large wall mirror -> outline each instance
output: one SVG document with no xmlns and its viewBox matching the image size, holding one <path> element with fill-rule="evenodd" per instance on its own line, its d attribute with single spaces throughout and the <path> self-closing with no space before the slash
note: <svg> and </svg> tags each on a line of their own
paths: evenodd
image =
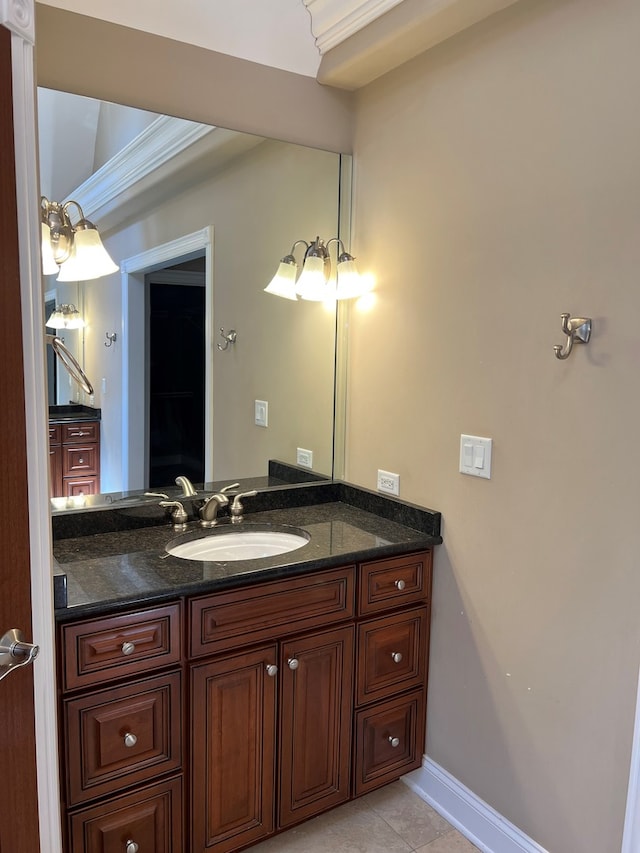
<svg viewBox="0 0 640 853">
<path fill-rule="evenodd" d="M 77 200 L 86 218 L 94 222 L 119 272 L 87 282 L 62 282 L 54 275 L 44 277 L 45 317 L 57 305 L 75 304 L 86 326 L 57 331 L 93 383 L 93 395 L 81 390 L 60 367 L 50 369 L 49 406 L 79 405 L 100 410 L 100 492 L 116 494 L 172 486 L 177 472 L 204 483 L 257 479 L 259 487 L 271 485 L 269 462 L 277 459 L 291 468 L 288 476 L 335 476 L 335 410 L 343 408 L 336 396 L 336 304 L 283 299 L 263 292 L 281 259 L 296 241 L 345 236 L 339 212 L 348 209 L 348 156 L 203 125 L 70 94 L 40 88 L 38 98 L 41 194 L 53 201 Z M 256 402 L 268 404 L 266 427 L 256 422 Z M 236 332 L 234 344 L 224 339 L 219 329 Z"/>
</svg>

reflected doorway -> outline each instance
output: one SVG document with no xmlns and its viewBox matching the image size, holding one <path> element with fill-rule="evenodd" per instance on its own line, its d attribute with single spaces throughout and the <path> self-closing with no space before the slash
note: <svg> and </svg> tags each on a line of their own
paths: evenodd
<svg viewBox="0 0 640 853">
<path fill-rule="evenodd" d="M 148 482 L 150 488 L 159 488 L 174 482 L 177 476 L 184 475 L 195 483 L 203 483 L 205 479 L 205 261 L 203 257 L 147 274 L 145 280 L 148 309 L 147 393 L 148 447 Z"/>
</svg>

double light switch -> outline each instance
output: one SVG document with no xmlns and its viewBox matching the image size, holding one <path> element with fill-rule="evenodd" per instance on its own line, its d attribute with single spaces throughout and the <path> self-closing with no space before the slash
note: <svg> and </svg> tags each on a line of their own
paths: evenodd
<svg viewBox="0 0 640 853">
<path fill-rule="evenodd" d="M 461 435 L 460 448 L 460 464 L 459 469 L 461 473 L 468 474 L 474 476 L 490 479 L 491 475 L 491 467 L 492 439 L 483 437 L 465 435 Z"/>
</svg>

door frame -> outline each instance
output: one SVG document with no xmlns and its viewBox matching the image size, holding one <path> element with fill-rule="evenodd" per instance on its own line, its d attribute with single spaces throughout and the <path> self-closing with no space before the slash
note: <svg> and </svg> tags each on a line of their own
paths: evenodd
<svg viewBox="0 0 640 853">
<path fill-rule="evenodd" d="M 33 641 L 40 646 L 40 654 L 33 664 L 40 843 L 46 839 L 47 853 L 60 853 L 61 840 L 56 699 L 55 630 L 51 575 L 52 559 L 48 473 L 48 415 L 46 395 L 44 320 L 40 266 L 40 235 L 38 209 L 39 194 L 36 140 L 34 51 L 35 37 L 35 0 L 0 0 L 0 24 L 11 32 L 16 183 L 22 318 L 27 457 L 29 532 L 30 545 Z"/>
<path fill-rule="evenodd" d="M 213 481 L 213 408 L 214 300 L 213 295 L 214 227 L 210 225 L 201 229 L 122 260 L 120 267 L 122 287 L 122 393 L 123 401 L 122 424 L 122 482 L 124 491 L 135 490 L 145 487 L 145 443 L 146 429 L 144 413 L 140 406 L 141 391 L 146 387 L 144 354 L 145 350 L 144 335 L 136 334 L 135 329 L 144 328 L 145 275 L 163 268 L 205 254 L 205 482 Z"/>
</svg>

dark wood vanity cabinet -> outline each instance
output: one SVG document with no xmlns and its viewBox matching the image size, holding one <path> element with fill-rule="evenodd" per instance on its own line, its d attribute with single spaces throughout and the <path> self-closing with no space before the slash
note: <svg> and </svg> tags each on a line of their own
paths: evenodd
<svg viewBox="0 0 640 853">
<path fill-rule="evenodd" d="M 50 497 L 76 497 L 97 494 L 100 490 L 100 421 L 79 421 L 75 422 L 54 423 L 49 425 L 50 479 Z"/>
<path fill-rule="evenodd" d="M 392 780 L 420 765 L 424 748 L 431 570 L 431 551 L 252 585 L 150 609 L 61 625 L 60 679 L 62 688 L 63 787 L 65 791 L 69 853 L 154 851 L 232 853 Z"/>
</svg>

